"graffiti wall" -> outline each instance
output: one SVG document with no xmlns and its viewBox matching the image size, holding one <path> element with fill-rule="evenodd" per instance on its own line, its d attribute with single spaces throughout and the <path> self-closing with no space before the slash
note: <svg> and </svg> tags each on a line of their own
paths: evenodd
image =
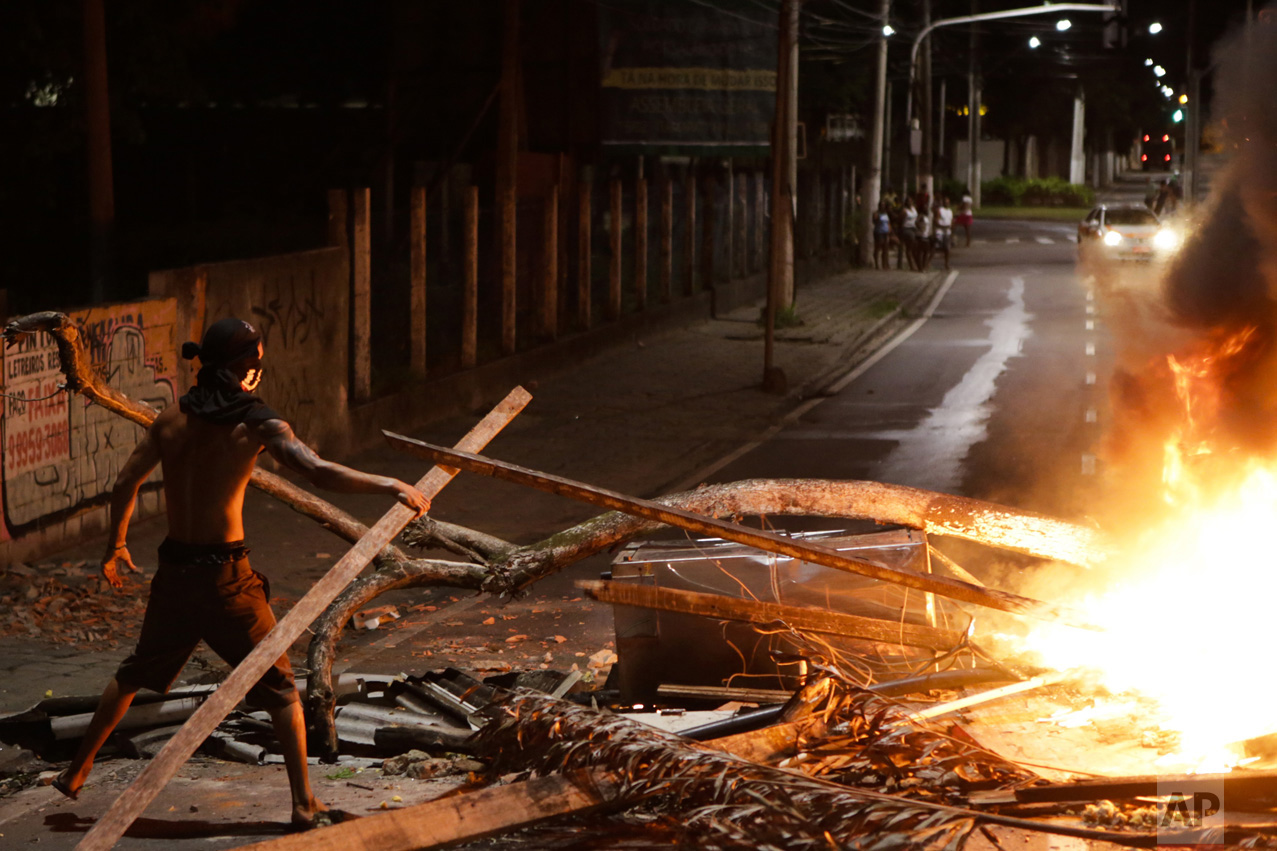
<svg viewBox="0 0 1277 851">
<path fill-rule="evenodd" d="M 264 375 L 258 394 L 287 420 L 302 439 L 320 451 L 340 456 L 348 442 L 347 397 L 349 320 L 349 274 L 345 251 L 333 248 L 241 261 L 234 261 L 151 273 L 151 294 L 176 298 L 182 336 L 176 343 L 198 338 L 205 326 L 230 315 L 247 320 L 261 331 L 265 348 Z M 183 382 L 193 381 L 192 364 L 182 364 Z"/>
<path fill-rule="evenodd" d="M 142 433 L 141 427 L 57 389 L 62 378 L 56 345 L 50 335 L 34 335 L 5 349 L 2 360 L 4 397 L 0 427 L 0 466 L 4 475 L 0 507 L 4 520 L 0 535 L 5 538 L 35 522 L 105 496 Z M 68 313 L 82 328 L 82 340 L 93 364 L 112 387 L 161 411 L 176 399 L 176 310 L 173 298 L 96 307 Z"/>
</svg>

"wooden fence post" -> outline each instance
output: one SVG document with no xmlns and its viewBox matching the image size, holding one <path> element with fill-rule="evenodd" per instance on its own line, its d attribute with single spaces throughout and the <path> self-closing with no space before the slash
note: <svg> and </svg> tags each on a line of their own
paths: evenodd
<svg viewBox="0 0 1277 851">
<path fill-rule="evenodd" d="M 672 275 L 673 245 L 672 241 L 673 221 L 673 182 L 666 167 L 662 167 L 660 179 L 661 194 L 660 293 L 662 302 L 667 303 L 671 300 L 672 286 Z"/>
<path fill-rule="evenodd" d="M 412 371 L 420 377 L 427 373 L 426 343 L 427 327 L 427 283 L 426 274 L 427 230 L 426 187 L 417 186 L 412 189 L 411 202 L 410 281 L 410 362 Z"/>
<path fill-rule="evenodd" d="M 370 190 L 367 186 L 354 190 L 354 221 L 352 261 L 352 334 L 351 343 L 353 351 L 352 364 L 353 368 L 352 383 L 353 395 L 356 400 L 367 400 L 371 395 L 371 277 Z"/>
<path fill-rule="evenodd" d="M 684 225 L 684 295 L 689 296 L 695 292 L 696 247 L 696 214 L 697 204 L 696 163 L 694 159 L 689 163 L 685 178 L 685 197 L 686 213 Z"/>
<path fill-rule="evenodd" d="M 610 241 L 609 292 L 607 318 L 614 321 L 620 317 L 622 301 L 622 235 L 623 199 L 622 183 L 618 177 L 610 180 L 610 222 L 609 233 Z"/>
<path fill-rule="evenodd" d="M 464 229 L 465 249 L 464 255 L 465 271 L 462 318 L 462 340 L 461 363 L 464 368 L 475 367 L 477 360 L 478 263 L 478 232 L 479 206 L 478 187 L 470 186 L 467 191 L 465 205 L 465 225 Z"/>
<path fill-rule="evenodd" d="M 516 352 L 517 294 L 517 231 L 518 155 L 520 75 L 520 0 L 505 0 L 504 10 L 501 89 L 497 165 L 497 214 L 499 218 L 499 229 L 501 276 L 501 353 L 507 356 Z"/>
<path fill-rule="evenodd" d="M 592 278 L 591 260 L 592 256 L 591 233 L 591 205 L 592 181 L 584 174 L 577 184 L 579 208 L 578 221 L 578 320 L 582 330 L 588 330 L 591 324 Z"/>
<path fill-rule="evenodd" d="M 550 340 L 557 339 L 558 296 L 559 283 L 558 262 L 559 257 L 558 238 L 559 185 L 552 185 L 546 198 L 543 214 L 543 261 L 539 311 L 539 333 Z"/>
<path fill-rule="evenodd" d="M 648 286 L 648 223 L 647 180 L 641 177 L 636 180 L 635 193 L 634 242 L 635 256 L 635 282 L 636 308 L 641 311 L 646 307 Z"/>
</svg>

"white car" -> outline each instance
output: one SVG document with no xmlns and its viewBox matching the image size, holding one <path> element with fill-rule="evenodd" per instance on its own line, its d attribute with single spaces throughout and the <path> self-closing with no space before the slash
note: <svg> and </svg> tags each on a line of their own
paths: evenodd
<svg viewBox="0 0 1277 851">
<path fill-rule="evenodd" d="M 1144 204 L 1100 204 L 1078 226 L 1079 257 L 1084 260 L 1094 259 L 1128 261 L 1148 261 L 1164 259 L 1178 248 L 1180 239 L 1176 230 L 1160 218 Z"/>
</svg>

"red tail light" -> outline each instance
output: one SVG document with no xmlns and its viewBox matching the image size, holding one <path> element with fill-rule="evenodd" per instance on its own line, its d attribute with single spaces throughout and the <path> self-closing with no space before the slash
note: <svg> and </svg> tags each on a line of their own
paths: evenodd
<svg viewBox="0 0 1277 851">
<path fill-rule="evenodd" d="M 1169 162 L 1171 159 L 1171 155 L 1168 154 L 1164 156 L 1164 160 Z"/>
<path fill-rule="evenodd" d="M 1143 154 L 1142 156 L 1141 154 L 1141 161 L 1145 162 L 1149 159 L 1147 154 Z"/>
<path fill-rule="evenodd" d="M 1147 142 L 1150 140 L 1150 136 L 1146 133 L 1143 138 L 1143 142 Z"/>
<path fill-rule="evenodd" d="M 1163 142 L 1169 142 L 1169 135 L 1165 135 L 1161 138 Z"/>
</svg>

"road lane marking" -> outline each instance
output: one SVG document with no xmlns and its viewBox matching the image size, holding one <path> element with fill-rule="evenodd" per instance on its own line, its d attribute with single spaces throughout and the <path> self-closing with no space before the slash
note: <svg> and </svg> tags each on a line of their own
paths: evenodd
<svg viewBox="0 0 1277 851">
<path fill-rule="evenodd" d="M 1038 244 L 1049 245 L 1054 244 L 1054 240 L 1050 238 L 1042 236 L 1038 236 L 1034 238 Z"/>
<path fill-rule="evenodd" d="M 1081 475 L 1094 475 L 1096 472 L 1096 456 L 1089 454 L 1083 454 L 1081 457 Z"/>
<path fill-rule="evenodd" d="M 1096 373 L 1092 372 L 1087 372 L 1085 376 L 1085 383 L 1088 385 L 1095 385 L 1097 382 L 1097 377 Z"/>
<path fill-rule="evenodd" d="M 1086 356 L 1091 357 L 1095 356 L 1096 352 L 1095 342 L 1087 342 L 1085 348 Z"/>
<path fill-rule="evenodd" d="M 1032 333 L 1029 322 L 1034 316 L 1026 309 L 1024 276 L 1013 276 L 1006 295 L 1007 303 L 996 315 L 986 320 L 989 348 L 945 394 L 941 402 L 914 426 L 906 431 L 881 463 L 875 477 L 882 481 L 909 481 L 931 490 L 946 491 L 955 489 L 961 484 L 964 462 L 972 447 L 985 439 L 998 379 L 1007 369 L 1011 359 L 1020 355 L 1023 340 Z"/>
<path fill-rule="evenodd" d="M 1006 239 L 1006 244 L 1017 244 L 1020 242 L 1020 238 L 1010 237 Z"/>
<path fill-rule="evenodd" d="M 1097 423 L 1098 419 L 1096 408 L 1087 408 L 1085 415 L 1085 422 L 1090 423 Z"/>
<path fill-rule="evenodd" d="M 952 270 L 937 291 L 919 318 L 836 382 L 826 388 L 823 395 L 809 399 L 795 408 L 778 423 L 766 431 L 757 439 L 743 446 L 701 469 L 672 487 L 670 492 L 684 491 L 706 481 L 712 476 L 735 461 L 751 452 L 786 429 L 827 398 L 836 394 L 857 379 L 916 333 L 932 316 L 958 276 L 958 270 Z"/>
</svg>

